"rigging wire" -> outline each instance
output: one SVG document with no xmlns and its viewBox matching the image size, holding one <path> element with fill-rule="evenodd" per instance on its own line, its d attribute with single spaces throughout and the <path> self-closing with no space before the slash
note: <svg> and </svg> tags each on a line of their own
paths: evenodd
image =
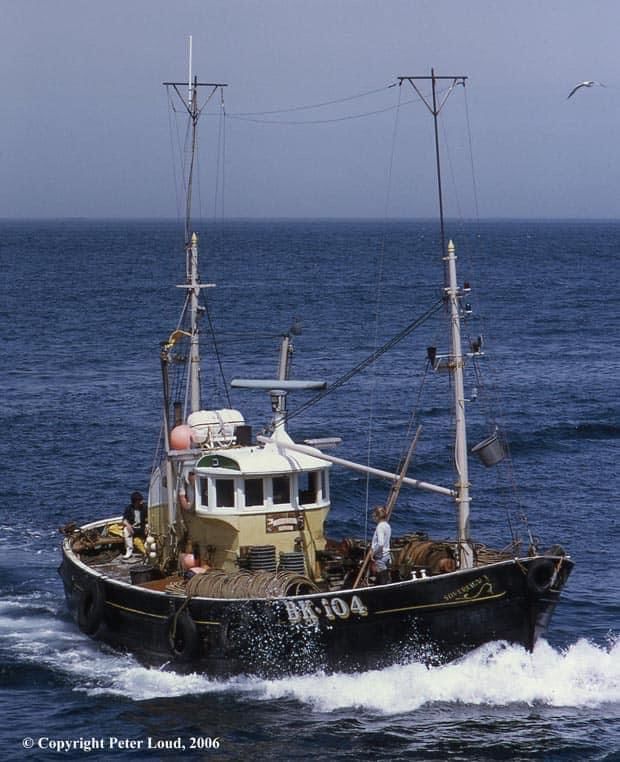
<svg viewBox="0 0 620 762">
<path fill-rule="evenodd" d="M 503 416 L 500 396 L 497 391 L 494 382 L 486 386 L 478 363 L 474 359 L 474 369 L 477 383 L 480 389 L 488 390 L 489 406 L 488 419 L 495 431 L 499 436 L 505 455 L 504 461 L 497 464 L 495 471 L 497 484 L 499 488 L 507 484 L 511 491 L 515 505 L 514 512 L 517 519 L 522 525 L 527 533 L 530 545 L 535 546 L 535 540 L 533 536 L 528 517 L 525 511 L 515 475 L 509 441 L 497 423 Z M 505 510 L 512 538 L 515 546 L 520 540 L 514 529 L 511 517 L 509 504 L 505 502 Z M 502 482 L 502 471 L 505 472 L 505 478 Z"/>
<path fill-rule="evenodd" d="M 478 196 L 473 150 L 472 134 L 471 127 L 468 102 L 467 88 L 464 88 L 464 96 L 468 141 L 470 161 L 472 182 L 472 186 L 475 208 L 475 214 L 476 222 L 479 223 L 480 219 Z"/>
<path fill-rule="evenodd" d="M 287 414 L 287 421 L 304 412 L 322 399 L 338 389 L 384 354 L 395 346 L 421 325 L 444 306 L 443 299 L 439 299 L 422 315 L 410 323 L 402 330 L 365 359 L 322 391 L 293 411 Z"/>
<path fill-rule="evenodd" d="M 197 194 L 198 198 L 197 203 L 197 216 L 196 223 L 202 223 L 206 215 L 205 211 L 206 201 L 203 207 L 202 181 L 201 180 L 203 172 L 202 167 L 202 157 L 199 144 L 197 142 L 194 155 L 195 161 L 195 174 L 197 186 Z"/>
<path fill-rule="evenodd" d="M 479 363 L 474 359 L 473 363 L 476 382 L 480 388 L 488 389 L 489 407 L 489 419 L 495 430 L 500 432 L 500 438 L 505 454 L 505 464 L 497 464 L 496 472 L 498 487 L 503 486 L 501 482 L 501 471 L 506 470 L 506 481 L 512 493 L 513 499 L 516 506 L 515 510 L 516 518 L 523 526 L 527 534 L 531 545 L 535 546 L 535 539 L 532 534 L 528 517 L 523 506 L 515 475 L 508 439 L 500 430 L 496 420 L 503 418 L 500 396 L 494 383 L 489 386 L 484 383 Z M 467 88 L 464 88 L 464 102 L 471 176 L 472 191 L 474 203 L 476 227 L 479 231 L 480 219 L 479 204 L 473 146 L 473 141 L 468 99 Z M 510 512 L 509 504 L 505 503 L 506 515 L 514 546 L 520 541 L 516 534 Z M 481 316 L 483 336 L 486 332 L 484 316 Z"/>
<path fill-rule="evenodd" d="M 462 226 L 463 216 L 454 167 L 445 125 L 445 120 L 440 122 L 442 132 L 444 151 L 447 159 L 454 196 L 454 203 L 456 207 L 456 212 L 457 218 Z"/>
<path fill-rule="evenodd" d="M 236 115 L 241 117 L 273 115 L 283 113 L 288 113 L 305 110 L 310 110 L 330 105 L 334 105 L 365 97 L 388 90 L 396 86 L 398 83 L 392 83 L 388 85 L 356 94 L 314 104 L 297 106 L 265 111 L 255 112 L 243 112 Z"/>
<path fill-rule="evenodd" d="M 337 117 L 321 119 L 297 120 L 263 119 L 241 116 L 234 114 L 229 114 L 229 118 L 243 121 L 264 124 L 293 125 L 316 125 L 343 122 L 367 117 L 389 112 L 394 110 L 400 106 L 420 102 L 415 98 L 403 102 L 398 107 L 394 105 L 380 109 Z"/>
<path fill-rule="evenodd" d="M 361 93 L 315 104 L 295 106 L 279 109 L 251 112 L 240 112 L 228 114 L 229 118 L 235 118 L 241 120 L 269 123 L 275 123 L 307 124 L 328 122 L 361 117 L 395 109 L 396 105 L 386 109 L 369 111 L 333 119 L 321 120 L 307 120 L 286 122 L 286 120 L 257 120 L 252 117 L 268 116 L 315 109 L 330 105 L 335 105 L 385 91 L 396 87 L 400 84 L 396 82 L 381 88 L 378 88 Z M 419 95 L 399 105 L 405 105 L 411 103 L 423 103 Z M 455 85 L 437 90 L 438 96 L 450 92 Z"/>
<path fill-rule="evenodd" d="M 191 156 L 191 131 L 190 122 L 188 121 L 186 125 L 184 142 L 183 145 L 182 157 L 183 179 L 183 186 L 187 198 L 187 195 L 190 178 L 190 170 L 191 162 L 188 162 L 188 156 Z M 187 214 L 187 207 L 184 216 L 184 218 Z M 189 240 L 185 241 L 186 245 L 189 243 Z M 187 203 L 187 199 L 186 197 L 186 205 Z"/>
<path fill-rule="evenodd" d="M 215 329 L 212 320 L 211 313 L 209 309 L 208 301 L 204 298 L 205 310 L 208 321 L 212 339 L 214 351 L 226 398 L 229 409 L 232 405 L 229 390 L 229 386 L 227 382 L 220 353 L 218 344 L 216 338 Z"/>
<path fill-rule="evenodd" d="M 224 88 L 220 87 L 220 100 L 215 179 L 214 202 L 214 219 L 217 220 L 218 206 L 218 199 L 220 191 L 220 174 L 221 176 L 221 191 L 222 217 L 224 213 L 225 162 L 225 156 L 226 114 L 224 96 Z M 214 352 L 228 407 L 232 407 L 228 384 L 224 370 L 221 354 L 208 301 L 206 295 L 203 300 L 210 331 Z M 220 227 L 220 243 L 221 245 L 223 232 Z"/>
<path fill-rule="evenodd" d="M 387 218 L 391 196 L 395 149 L 400 111 L 402 88 L 399 87 L 390 151 L 384 213 L 384 222 L 379 255 L 379 271 L 377 283 L 375 306 L 375 327 L 373 343 L 376 351 L 378 343 L 380 309 L 382 301 L 382 288 L 384 275 L 385 255 L 385 243 L 386 235 L 385 222 Z M 367 464 L 370 465 L 373 445 L 374 411 L 377 387 L 376 375 L 373 363 L 373 381 L 371 386 L 370 409 L 368 424 Z M 368 519 L 370 488 L 370 473 L 366 474 L 364 525 L 364 535 L 367 539 L 369 534 L 368 527 Z"/>
<path fill-rule="evenodd" d="M 175 194 L 175 199 L 177 211 L 177 216 L 178 218 L 180 206 L 178 180 L 176 168 L 177 168 L 177 164 L 175 160 L 174 133 L 173 127 L 172 108 L 167 108 L 168 120 L 168 127 L 170 143 L 170 150 L 172 158 L 172 168 L 173 182 Z M 167 90 L 167 96 L 170 107 L 170 95 Z"/>
<path fill-rule="evenodd" d="M 224 101 L 224 89 L 220 88 L 221 92 L 220 101 L 220 116 L 218 122 L 218 134 L 217 149 L 215 190 L 214 207 L 214 219 L 217 219 L 218 209 L 218 201 L 220 178 L 221 175 L 221 215 L 224 219 L 225 170 L 226 148 L 226 113 Z"/>
<path fill-rule="evenodd" d="M 402 471 L 412 439 L 412 433 L 418 417 L 418 413 L 422 396 L 425 386 L 431 364 L 429 360 L 427 360 L 420 385 L 418 391 L 415 403 L 411 413 L 398 465 L 397 474 Z"/>
<path fill-rule="evenodd" d="M 184 172 L 183 149 L 179 130 L 178 121 L 174 120 L 172 115 L 177 113 L 172 96 L 168 87 L 167 90 L 169 107 L 168 112 L 170 142 L 171 148 L 172 164 L 174 183 L 177 212 L 177 221 L 181 220 L 182 198 L 181 186 L 185 183 Z M 177 166 L 181 168 L 181 178 L 177 172 Z M 175 136 L 176 138 L 176 147 L 175 144 Z"/>
</svg>

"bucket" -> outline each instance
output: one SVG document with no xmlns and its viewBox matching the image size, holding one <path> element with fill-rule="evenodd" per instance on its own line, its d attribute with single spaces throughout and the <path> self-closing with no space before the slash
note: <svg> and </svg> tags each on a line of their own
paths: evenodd
<svg viewBox="0 0 620 762">
<path fill-rule="evenodd" d="M 505 451 L 496 431 L 493 434 L 476 445 L 472 448 L 471 452 L 477 455 L 482 463 L 487 467 L 493 466 L 505 458 Z"/>
</svg>

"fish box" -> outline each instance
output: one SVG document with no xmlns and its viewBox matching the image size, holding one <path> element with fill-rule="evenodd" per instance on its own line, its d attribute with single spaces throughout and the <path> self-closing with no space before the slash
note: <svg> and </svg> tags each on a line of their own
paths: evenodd
<svg viewBox="0 0 620 762">
<path fill-rule="evenodd" d="M 159 569 L 155 567 L 144 565 L 131 567 L 130 572 L 131 583 L 137 585 L 157 579 L 161 578 L 161 573 Z"/>
</svg>

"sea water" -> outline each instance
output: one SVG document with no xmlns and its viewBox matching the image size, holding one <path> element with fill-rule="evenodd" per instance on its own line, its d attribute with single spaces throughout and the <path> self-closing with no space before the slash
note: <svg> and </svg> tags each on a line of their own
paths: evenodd
<svg viewBox="0 0 620 762">
<path fill-rule="evenodd" d="M 456 662 L 442 666 L 408 663 L 359 674 L 316 674 L 267 680 L 244 676 L 223 680 L 142 666 L 135 658 L 90 641 L 69 619 L 56 569 L 60 561 L 58 526 L 120 513 L 133 489 L 146 490 L 160 425 L 159 343 L 175 329 L 185 263 L 179 226 L 171 221 L 0 222 L 1 314 L 3 331 L 0 538 L 0 749 L 15 759 L 157 759 L 187 754 L 206 759 L 354 759 L 573 760 L 617 758 L 620 748 L 620 585 L 615 568 L 620 531 L 617 508 L 620 421 L 618 395 L 619 301 L 615 282 L 620 244 L 620 222 L 506 222 L 450 223 L 462 278 L 472 285 L 464 337 L 485 337 L 479 375 L 465 375 L 473 446 L 498 424 L 510 443 L 510 463 L 490 470 L 472 461 L 472 535 L 496 548 L 510 539 L 509 522 L 526 547 L 531 534 L 544 547 L 560 542 L 577 562 L 548 633 L 531 654 L 504 643 L 491 643 Z M 203 391 L 215 406 L 240 408 L 257 431 L 270 421 L 267 394 L 226 389 L 231 377 L 269 378 L 276 372 L 279 338 L 297 318 L 304 330 L 295 340 L 293 377 L 336 381 L 404 328 L 442 295 L 436 224 L 426 221 L 339 221 L 235 221 L 199 226 L 202 280 L 217 284 L 209 291 L 210 317 L 217 334 L 219 363 L 208 350 L 203 363 Z M 425 371 L 427 345 L 447 351 L 442 310 L 351 381 L 289 422 L 293 437 L 342 436 L 337 455 L 394 471 L 406 445 L 412 410 L 424 426 L 410 473 L 426 480 L 451 485 L 449 384 L 445 375 Z M 335 468 L 332 472 L 333 508 L 327 534 L 363 538 L 368 532 L 368 509 L 386 496 L 387 486 Z M 413 528 L 446 538 L 454 533 L 454 510 L 449 501 L 403 489 L 392 520 L 395 533 Z M 302 393 L 287 400 L 293 412 L 312 396 Z"/>
</svg>

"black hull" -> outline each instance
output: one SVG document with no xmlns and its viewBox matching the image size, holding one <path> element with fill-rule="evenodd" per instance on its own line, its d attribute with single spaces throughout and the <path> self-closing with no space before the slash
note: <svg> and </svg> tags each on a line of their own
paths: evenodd
<svg viewBox="0 0 620 762">
<path fill-rule="evenodd" d="M 182 594 L 156 591 L 101 576 L 85 565 L 65 546 L 60 571 L 70 609 L 83 632 L 116 648 L 131 651 L 148 663 L 168 663 L 176 669 L 198 670 L 215 675 L 242 673 L 266 675 L 328 671 L 354 671 L 414 660 L 437 663 L 453 660 L 485 643 L 498 640 L 521 645 L 530 650 L 546 630 L 573 563 L 566 557 L 538 557 L 499 562 L 461 571 L 387 585 L 271 600 L 260 599 L 248 600 L 189 598 Z"/>
</svg>

